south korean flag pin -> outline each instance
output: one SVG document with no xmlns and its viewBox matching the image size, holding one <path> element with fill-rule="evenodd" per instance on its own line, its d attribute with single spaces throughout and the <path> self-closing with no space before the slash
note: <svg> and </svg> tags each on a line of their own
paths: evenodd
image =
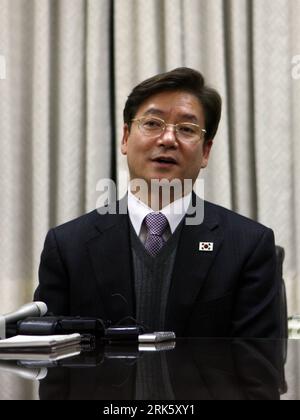
<svg viewBox="0 0 300 420">
<path fill-rule="evenodd" d="M 213 244 L 214 246 L 213 242 L 200 242 L 199 245 L 199 251 L 208 252 L 214 251 L 213 250 Z"/>
</svg>

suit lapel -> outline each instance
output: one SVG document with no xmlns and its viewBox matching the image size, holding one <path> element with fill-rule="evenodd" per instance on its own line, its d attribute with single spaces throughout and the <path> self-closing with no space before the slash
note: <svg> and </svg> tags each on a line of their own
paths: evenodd
<svg viewBox="0 0 300 420">
<path fill-rule="evenodd" d="M 129 228 L 128 215 L 111 215 L 99 216 L 96 235 L 87 241 L 88 252 L 90 256 L 96 278 L 99 291 L 99 295 L 105 310 L 105 315 L 107 319 L 115 323 L 126 317 L 134 317 L 133 281 L 132 278 L 131 255 Z"/>
<path fill-rule="evenodd" d="M 223 232 L 216 215 L 212 214 L 208 214 L 206 209 L 203 223 L 197 226 L 189 226 L 184 224 L 178 246 L 168 302 L 166 323 L 166 327 L 172 330 L 176 330 L 178 336 L 183 335 L 186 323 L 192 310 L 193 305 L 197 298 L 205 281 L 209 281 L 207 277 L 210 269 L 220 248 L 223 238 Z M 213 251 L 199 251 L 199 242 L 208 242 L 213 243 Z"/>
</svg>

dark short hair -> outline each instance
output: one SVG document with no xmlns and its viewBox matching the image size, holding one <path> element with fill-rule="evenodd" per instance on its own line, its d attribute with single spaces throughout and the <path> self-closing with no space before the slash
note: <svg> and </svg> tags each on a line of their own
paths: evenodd
<svg viewBox="0 0 300 420">
<path fill-rule="evenodd" d="M 168 72 L 156 75 L 142 82 L 134 88 L 128 97 L 124 109 L 123 114 L 124 122 L 131 126 L 131 120 L 135 117 L 140 106 L 150 97 L 155 94 L 165 91 L 185 91 L 190 93 L 197 97 L 203 108 L 205 120 L 206 138 L 208 140 L 213 139 L 217 131 L 221 115 L 222 100 L 218 92 L 214 89 L 205 85 L 205 80 L 201 73 L 191 68 L 181 67 Z"/>
</svg>

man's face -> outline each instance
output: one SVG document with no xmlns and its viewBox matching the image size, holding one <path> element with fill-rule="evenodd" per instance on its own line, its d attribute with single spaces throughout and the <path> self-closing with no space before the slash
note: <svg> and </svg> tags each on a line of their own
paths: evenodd
<svg viewBox="0 0 300 420">
<path fill-rule="evenodd" d="M 150 185 L 151 179 L 166 179 L 170 181 L 177 179 L 184 181 L 184 179 L 191 179 L 194 184 L 201 168 L 206 168 L 212 144 L 210 140 L 205 142 L 203 137 L 197 142 L 191 143 L 181 142 L 176 139 L 176 135 L 174 127 L 167 126 L 166 130 L 158 137 L 145 136 L 140 130 L 137 122 L 133 122 L 130 131 L 127 124 L 124 125 L 121 149 L 122 153 L 127 156 L 128 165 L 131 179 L 143 179 Z M 140 118 L 146 116 L 158 117 L 162 119 L 168 124 L 175 124 L 186 122 L 197 124 L 204 129 L 205 125 L 204 115 L 202 107 L 198 99 L 193 94 L 182 91 L 166 91 L 154 95 L 149 98 L 141 105 L 134 118 Z"/>
</svg>

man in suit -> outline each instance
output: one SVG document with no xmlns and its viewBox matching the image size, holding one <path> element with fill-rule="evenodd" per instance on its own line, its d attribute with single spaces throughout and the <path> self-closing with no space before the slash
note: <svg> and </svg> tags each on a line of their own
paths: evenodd
<svg viewBox="0 0 300 420">
<path fill-rule="evenodd" d="M 174 330 L 177 336 L 242 337 L 277 337 L 279 333 L 279 285 L 275 278 L 276 259 L 273 233 L 270 229 L 221 207 L 202 200 L 190 190 L 171 188 L 169 203 L 165 202 L 162 188 L 153 188 L 154 180 L 167 186 L 175 182 L 176 186 L 184 186 L 187 180 L 194 184 L 201 170 L 207 166 L 213 142 L 221 116 L 221 98 L 215 90 L 205 85 L 204 78 L 196 71 L 185 67 L 152 77 L 136 86 L 128 97 L 124 110 L 124 125 L 121 149 L 127 159 L 131 181 L 142 180 L 148 188 L 129 187 L 128 195 L 116 204 L 97 210 L 49 231 L 41 258 L 39 286 L 34 299 L 45 301 L 50 311 L 58 315 L 74 315 L 98 317 L 116 324 L 130 319 L 144 325 L 150 330 Z M 203 209 L 203 219 L 198 223 L 187 223 L 191 210 Z"/>
</svg>

